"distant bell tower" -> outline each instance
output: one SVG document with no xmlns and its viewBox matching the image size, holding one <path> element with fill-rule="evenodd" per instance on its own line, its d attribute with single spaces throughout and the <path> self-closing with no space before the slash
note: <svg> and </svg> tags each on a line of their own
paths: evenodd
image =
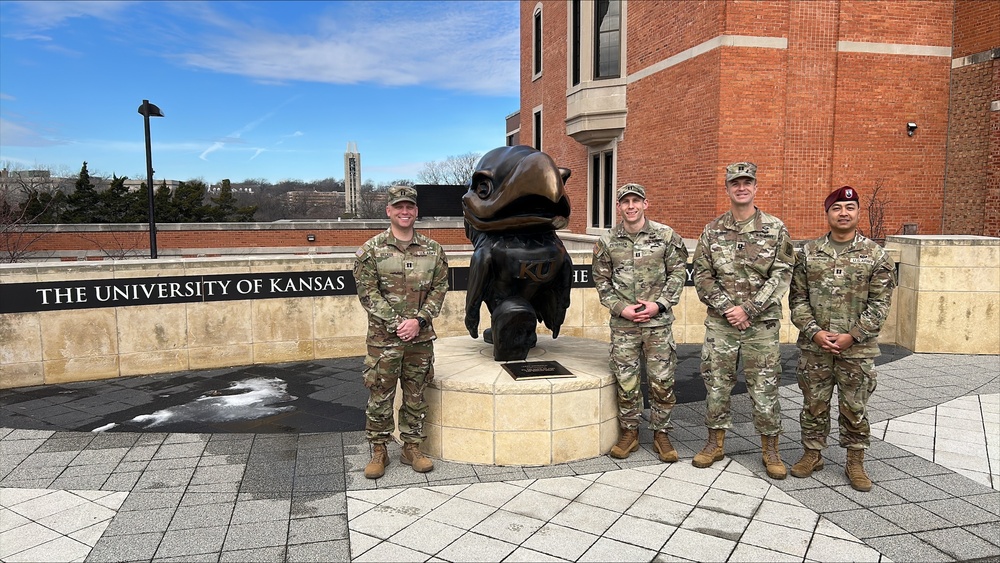
<svg viewBox="0 0 1000 563">
<path fill-rule="evenodd" d="M 344 157 L 344 162 L 345 170 L 344 174 L 345 194 L 345 213 L 357 215 L 358 211 L 358 199 L 361 192 L 361 158 L 355 142 L 348 142 L 346 151 Z"/>
</svg>

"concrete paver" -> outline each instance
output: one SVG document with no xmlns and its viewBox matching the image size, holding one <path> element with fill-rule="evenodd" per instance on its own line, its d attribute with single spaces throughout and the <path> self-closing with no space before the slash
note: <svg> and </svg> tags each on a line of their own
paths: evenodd
<svg viewBox="0 0 1000 563">
<path fill-rule="evenodd" d="M 852 491 L 843 472 L 844 452 L 836 446 L 836 408 L 831 448 L 825 451 L 826 467 L 811 478 L 774 481 L 765 477 L 745 395 L 734 397 L 735 424 L 725 460 L 704 471 L 691 467 L 690 456 L 704 443 L 703 403 L 692 399 L 675 407 L 673 441 L 683 459 L 671 466 L 656 461 L 648 431 L 641 432 L 642 449 L 628 461 L 603 457 L 548 467 L 493 467 L 438 461 L 434 472 L 419 475 L 400 463 L 391 463 L 384 478 L 372 481 L 359 474 L 370 455 L 361 430 L 349 418 L 297 419 L 317 432 L 280 432 L 278 422 L 259 421 L 241 433 L 233 422 L 171 428 L 139 428 L 129 420 L 161 405 L 139 381 L 80 385 L 81 398 L 92 401 L 103 392 L 121 392 L 115 402 L 123 405 L 95 419 L 67 386 L 4 393 L 0 408 L 0 561 L 338 560 L 349 561 L 594 561 L 598 560 L 813 561 L 995 560 L 1000 557 L 1000 447 L 1000 360 L 995 356 L 898 354 L 879 366 L 879 387 L 872 399 L 873 443 L 865 459 L 876 486 L 869 494 Z M 324 371 L 323 362 L 256 368 L 256 376 L 291 377 L 295 372 L 359 387 L 355 379 L 328 377 L 358 368 L 349 361 L 336 360 Z M 797 414 L 802 398 L 787 380 L 781 391 L 785 431 L 780 450 L 789 465 L 799 454 Z M 188 374 L 149 379 L 189 398 L 210 391 L 210 383 Z M 291 395 L 320 392 L 298 381 L 288 387 Z M 96 428 L 111 421 L 122 431 L 88 432 Z M 56 405 L 64 408 L 47 420 L 43 414 Z M 239 377 L 223 371 L 224 387 Z M 318 399 L 311 407 L 332 410 Z M 390 456 L 398 458 L 398 445 L 390 446 Z"/>
</svg>

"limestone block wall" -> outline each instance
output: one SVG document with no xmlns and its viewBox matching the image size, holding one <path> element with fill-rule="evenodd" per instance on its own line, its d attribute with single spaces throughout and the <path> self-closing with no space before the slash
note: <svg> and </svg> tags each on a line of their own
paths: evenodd
<svg viewBox="0 0 1000 563">
<path fill-rule="evenodd" d="M 0 388 L 226 367 L 364 355 L 367 320 L 355 294 L 306 297 L 285 297 L 52 310 L 0 314 Z M 147 260 L 109 260 L 98 262 L 52 262 L 0 265 L 0 292 L 11 290 L 8 284 L 67 282 L 236 275 L 257 276 L 352 270 L 354 254 L 311 256 L 258 256 Z M 561 334 L 605 342 L 609 341 L 608 314 L 591 286 L 571 289 L 571 302 Z M 678 343 L 701 343 L 704 336 L 705 307 L 699 301 L 693 287 L 687 286 L 675 313 L 674 337 Z M 439 337 L 468 336 L 464 325 L 465 291 L 449 291 L 441 315 L 434 323 Z M 793 343 L 798 334 L 788 318 L 787 305 L 780 341 Z M 466 251 L 448 252 L 452 268 L 468 267 L 470 254 Z M 576 265 L 589 265 L 592 257 L 589 248 L 569 250 Z M 883 343 L 897 343 L 894 312 L 882 336 Z M 934 273 L 939 276 L 967 275 L 962 269 Z M 483 306 L 481 330 L 488 326 L 489 313 Z M 997 307 L 994 294 L 992 319 L 995 323 Z M 540 326 L 540 338 L 546 338 L 547 331 Z M 992 253 L 994 263 L 998 256 L 994 245 Z"/>
<path fill-rule="evenodd" d="M 933 353 L 1000 354 L 1000 238 L 963 235 L 889 236 L 886 247 L 898 251 L 898 287 L 894 296 L 897 312 L 897 343 L 912 351 Z"/>
</svg>

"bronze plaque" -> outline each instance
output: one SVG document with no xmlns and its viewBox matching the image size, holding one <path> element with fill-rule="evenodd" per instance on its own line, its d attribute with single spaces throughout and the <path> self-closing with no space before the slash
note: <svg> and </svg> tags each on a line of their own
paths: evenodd
<svg viewBox="0 0 1000 563">
<path fill-rule="evenodd" d="M 555 361 L 525 361 L 523 362 L 509 362 L 502 364 L 504 369 L 516 380 L 524 380 L 546 378 L 572 378 L 576 376 L 562 365 Z"/>
</svg>

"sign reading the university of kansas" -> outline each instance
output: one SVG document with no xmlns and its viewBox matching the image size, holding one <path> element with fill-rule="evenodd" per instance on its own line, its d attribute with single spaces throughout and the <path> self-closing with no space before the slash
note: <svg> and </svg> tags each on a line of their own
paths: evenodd
<svg viewBox="0 0 1000 563">
<path fill-rule="evenodd" d="M 355 281 L 350 271 L 321 271 L 317 272 L 278 273 L 114 279 L 99 279 L 62 282 L 7 284 L 0 285 L 0 313 L 11 313 L 74 309 L 255 299 L 347 295 L 356 294 Z"/>
<path fill-rule="evenodd" d="M 331 271 L 135 278 L 123 279 L 98 279 L 74 281 L 0 284 L 0 314 L 94 308 L 272 298 L 356 295 L 356 286 L 351 270 Z M 594 283 L 590 265 L 573 265 L 571 288 L 594 288 Z M 449 290 L 464 291 L 468 288 L 468 267 L 449 268 Z M 689 265 L 687 286 L 692 284 L 692 273 Z"/>
</svg>

